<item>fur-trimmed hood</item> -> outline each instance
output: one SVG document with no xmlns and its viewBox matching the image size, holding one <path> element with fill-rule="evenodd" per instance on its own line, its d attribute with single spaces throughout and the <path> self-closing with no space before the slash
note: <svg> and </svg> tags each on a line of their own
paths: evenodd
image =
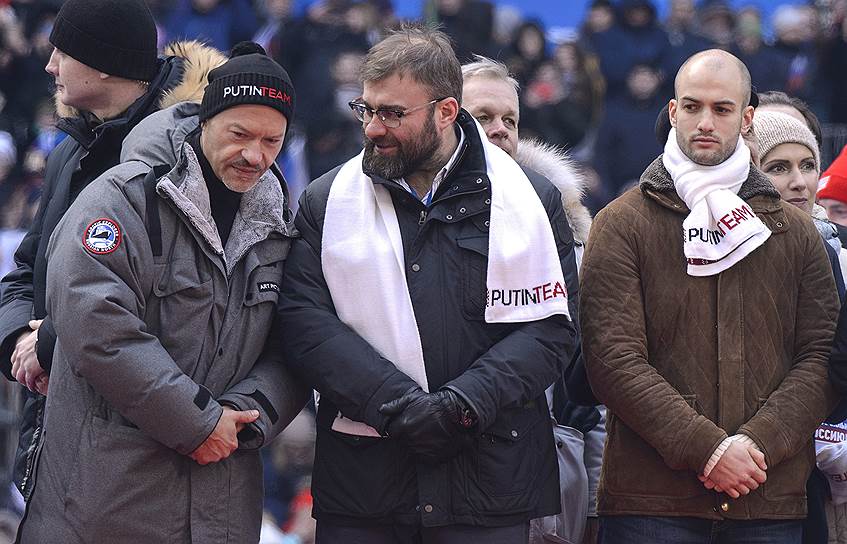
<svg viewBox="0 0 847 544">
<path fill-rule="evenodd" d="M 181 82 L 174 88 L 164 93 L 160 101 L 159 108 L 164 109 L 181 102 L 192 102 L 201 103 L 205 88 L 208 83 L 207 78 L 210 71 L 226 62 L 227 58 L 223 53 L 212 47 L 197 41 L 182 41 L 169 44 L 164 51 L 164 55 L 173 56 L 184 59 L 185 65 L 184 72 Z"/>
<path fill-rule="evenodd" d="M 180 78 L 177 84 L 164 92 L 159 100 L 159 108 L 163 109 L 180 102 L 201 102 L 206 85 L 209 71 L 226 62 L 227 58 L 223 53 L 198 41 L 181 41 L 169 44 L 163 51 L 163 63 L 167 63 L 169 58 L 181 59 L 182 65 Z M 80 115 L 80 111 L 62 104 L 57 95 L 55 99 L 56 111 L 61 118 L 74 118 Z"/>
<path fill-rule="evenodd" d="M 592 220 L 589 210 L 583 205 L 581 201 L 586 185 L 586 178 L 580 171 L 578 166 L 568 155 L 566 151 L 561 148 L 540 142 L 536 140 L 520 140 L 515 160 L 522 166 L 535 171 L 549 179 L 559 190 L 562 195 L 562 201 L 568 222 L 573 232 L 575 240 L 583 245 L 587 242 Z"/>
</svg>

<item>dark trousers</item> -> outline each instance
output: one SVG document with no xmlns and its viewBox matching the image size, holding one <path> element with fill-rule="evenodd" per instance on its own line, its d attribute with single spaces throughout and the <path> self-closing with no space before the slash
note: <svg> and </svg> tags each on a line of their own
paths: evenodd
<svg viewBox="0 0 847 544">
<path fill-rule="evenodd" d="M 430 528 L 417 526 L 393 525 L 358 527 L 337 526 L 317 521 L 315 544 L 516 544 L 527 544 L 529 536 L 529 522 L 514 526 L 492 528 L 458 525 Z"/>
<path fill-rule="evenodd" d="M 741 521 L 731 520 L 713 521 L 694 518 L 677 517 L 627 516 L 606 516 L 600 518 L 599 544 L 606 544 L 801 544 L 802 526 L 800 520 L 777 521 L 773 520 L 761 520 Z"/>
</svg>

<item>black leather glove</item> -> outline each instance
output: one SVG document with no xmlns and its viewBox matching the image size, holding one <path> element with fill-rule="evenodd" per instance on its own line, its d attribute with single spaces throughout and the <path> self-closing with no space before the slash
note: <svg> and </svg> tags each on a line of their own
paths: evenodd
<svg viewBox="0 0 847 544">
<path fill-rule="evenodd" d="M 421 461 L 432 464 L 436 464 L 456 455 L 473 440 L 468 428 L 473 425 L 475 417 L 465 403 L 453 391 L 445 389 L 428 394 L 418 387 L 409 390 L 400 398 L 382 405 L 378 411 L 391 417 L 387 425 L 387 435 L 403 440 L 410 449 Z"/>
</svg>

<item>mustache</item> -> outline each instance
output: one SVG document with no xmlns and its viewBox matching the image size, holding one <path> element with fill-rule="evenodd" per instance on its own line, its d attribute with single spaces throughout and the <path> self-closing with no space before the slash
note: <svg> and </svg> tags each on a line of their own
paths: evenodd
<svg viewBox="0 0 847 544">
<path fill-rule="evenodd" d="M 362 136 L 366 145 L 372 149 L 375 145 L 383 146 L 387 145 L 390 146 L 394 146 L 398 145 L 398 140 L 390 135 L 386 134 L 380 136 L 376 138 L 372 139 L 366 136 L 364 129 L 362 131 Z"/>
<path fill-rule="evenodd" d="M 243 159 L 239 159 L 231 164 L 233 166 L 242 169 L 247 170 L 251 170 L 257 173 L 261 172 L 262 170 L 261 166 L 255 166 Z"/>
</svg>

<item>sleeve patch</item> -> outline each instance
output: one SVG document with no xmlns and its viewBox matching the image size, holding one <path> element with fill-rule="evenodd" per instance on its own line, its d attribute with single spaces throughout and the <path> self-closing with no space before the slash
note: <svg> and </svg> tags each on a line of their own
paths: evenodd
<svg viewBox="0 0 847 544">
<path fill-rule="evenodd" d="M 88 252 L 97 255 L 102 255 L 110 253 L 114 251 L 120 246 L 122 239 L 122 234 L 120 228 L 116 222 L 110 219 L 102 218 L 91 223 L 85 230 L 83 237 L 83 245 Z"/>
</svg>

